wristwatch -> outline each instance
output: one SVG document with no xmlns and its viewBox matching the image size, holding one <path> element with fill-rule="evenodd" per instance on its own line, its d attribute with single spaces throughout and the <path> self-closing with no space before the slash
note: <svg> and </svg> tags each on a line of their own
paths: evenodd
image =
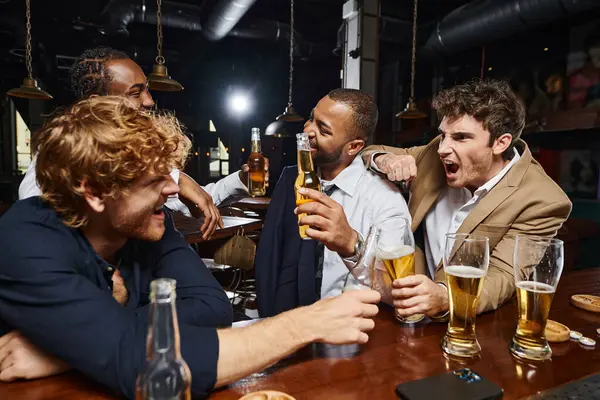
<svg viewBox="0 0 600 400">
<path fill-rule="evenodd" d="M 363 248 L 364 240 L 361 234 L 357 231 L 355 231 L 357 235 L 357 239 L 356 243 L 354 247 L 354 253 L 350 256 L 343 259 L 346 261 L 355 264 L 358 262 L 362 254 Z"/>
</svg>

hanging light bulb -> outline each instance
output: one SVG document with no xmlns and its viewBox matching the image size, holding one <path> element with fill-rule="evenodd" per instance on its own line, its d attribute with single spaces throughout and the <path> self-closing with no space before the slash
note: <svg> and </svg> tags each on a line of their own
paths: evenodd
<svg viewBox="0 0 600 400">
<path fill-rule="evenodd" d="M 31 25 L 30 4 L 30 0 L 26 0 L 26 64 L 28 75 L 23 81 L 22 85 L 19 88 L 11 89 L 7 94 L 13 97 L 33 99 L 49 100 L 54 98 L 51 95 L 43 90 L 38 86 L 37 81 L 33 78 L 32 71 L 31 40 Z"/>
<path fill-rule="evenodd" d="M 161 19 L 162 14 L 161 11 L 161 0 L 157 0 L 157 52 L 156 63 L 153 67 L 152 72 L 148 76 L 148 82 L 150 90 L 165 91 L 182 91 L 184 88 L 179 82 L 173 79 L 168 75 L 168 71 L 165 65 L 165 59 L 163 56 L 162 41 L 163 43 L 163 35 Z"/>
<path fill-rule="evenodd" d="M 289 65 L 289 79 L 288 104 L 283 113 L 277 116 L 275 121 L 267 126 L 265 131 L 265 135 L 279 137 L 294 137 L 296 133 L 298 133 L 301 128 L 304 118 L 297 114 L 292 103 L 293 68 L 294 35 L 294 0 L 290 0 L 290 30 Z"/>
<path fill-rule="evenodd" d="M 417 24 L 417 10 L 418 0 L 414 0 L 413 21 L 412 51 L 411 70 L 410 97 L 405 109 L 402 111 L 396 114 L 396 117 L 402 119 L 420 119 L 427 118 L 427 114 L 419 111 L 415 102 L 414 86 L 416 69 L 416 46 Z"/>
</svg>

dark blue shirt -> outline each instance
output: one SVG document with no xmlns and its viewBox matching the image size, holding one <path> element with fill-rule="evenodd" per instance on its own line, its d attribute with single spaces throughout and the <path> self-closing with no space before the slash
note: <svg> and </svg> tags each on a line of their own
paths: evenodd
<svg viewBox="0 0 600 400">
<path fill-rule="evenodd" d="M 182 355 L 192 371 L 192 390 L 195 395 L 206 396 L 215 385 L 219 343 L 216 327 L 232 325 L 232 310 L 228 298 L 196 253 L 188 246 L 179 232 L 175 230 L 171 216 L 166 211 L 165 234 L 157 243 L 130 239 L 118 253 L 119 267 L 129 293 L 128 303 L 123 307 L 113 298 L 110 283 L 114 267 L 98 256 L 80 230 L 67 227 L 55 211 L 36 196 L 16 203 L 0 220 L 0 336 L 13 329 L 19 330 L 35 345 L 67 362 L 72 367 L 133 399 L 136 378 L 145 361 L 149 303 L 149 282 L 155 278 L 168 277 L 177 280 L 177 308 Z"/>
</svg>

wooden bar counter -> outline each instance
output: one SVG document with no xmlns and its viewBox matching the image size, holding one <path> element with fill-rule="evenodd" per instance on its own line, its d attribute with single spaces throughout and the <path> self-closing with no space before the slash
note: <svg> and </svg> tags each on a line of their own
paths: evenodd
<svg viewBox="0 0 600 400">
<path fill-rule="evenodd" d="M 413 327 L 399 325 L 394 319 L 390 308 L 382 308 L 376 319 L 376 326 L 367 344 L 362 346 L 335 346 L 311 345 L 266 370 L 239 381 L 229 387 L 215 391 L 210 398 L 215 400 L 238 399 L 247 393 L 266 389 L 282 391 L 299 399 L 396 399 L 395 386 L 400 383 L 458 369 L 467 366 L 504 389 L 504 399 L 518 399 L 600 372 L 600 343 L 593 348 L 585 348 L 573 341 L 552 345 L 553 357 L 551 362 L 538 364 L 517 361 L 509 353 L 508 346 L 516 328 L 516 302 L 513 300 L 496 311 L 478 317 L 476 325 L 478 338 L 482 347 L 481 358 L 466 364 L 445 358 L 440 348 L 440 341 L 446 329 L 445 324 L 422 323 Z M 581 293 L 600 295 L 600 268 L 567 273 L 560 281 L 553 303 L 550 317 L 596 340 L 600 339 L 595 331 L 600 325 L 600 315 L 578 309 L 569 304 L 569 296 Z M 64 400 L 87 399 L 114 399 L 105 390 L 75 372 L 55 377 L 29 382 L 0 384 L 0 399 L 23 400 L 42 400 L 59 398 Z"/>
</svg>

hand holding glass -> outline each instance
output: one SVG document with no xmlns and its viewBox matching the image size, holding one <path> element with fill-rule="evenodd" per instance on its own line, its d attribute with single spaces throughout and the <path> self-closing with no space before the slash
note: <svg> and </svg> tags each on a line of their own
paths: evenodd
<svg viewBox="0 0 600 400">
<path fill-rule="evenodd" d="M 382 262 L 390 278 L 390 286 L 394 280 L 403 278 L 415 274 L 415 246 L 410 224 L 408 219 L 403 217 L 398 216 L 396 217 L 388 218 L 379 225 L 381 229 L 377 256 L 378 260 Z M 406 323 L 415 323 L 420 321 L 424 318 L 424 314 L 415 314 L 408 317 L 400 316 L 396 311 L 396 319 L 401 322 Z"/>
</svg>

